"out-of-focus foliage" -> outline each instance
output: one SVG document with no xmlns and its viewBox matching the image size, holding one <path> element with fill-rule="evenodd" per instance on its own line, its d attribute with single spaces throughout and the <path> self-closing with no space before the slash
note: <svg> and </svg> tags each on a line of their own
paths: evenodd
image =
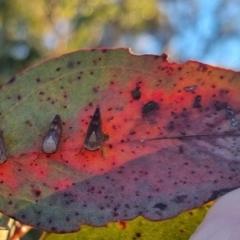
<svg viewBox="0 0 240 240">
<path fill-rule="evenodd" d="M 161 26 L 165 26 L 167 21 L 165 16 L 157 9 L 157 0 L 145 0 L 141 1 L 135 0 L 126 0 L 122 1 L 112 0 L 90 0 L 86 1 L 66 0 L 58 1 L 54 0 L 36 1 L 30 1 L 24 0 L 20 1 L 8 0 L 0 0 L 0 73 L 1 71 L 0 83 L 5 79 L 11 76 L 35 62 L 39 62 L 41 59 L 54 56 L 81 48 L 112 47 L 122 45 L 121 38 L 130 35 L 157 28 Z"/>
<path fill-rule="evenodd" d="M 87 0 L 53 0 L 33 1 L 23 0 L 19 1 L 9 0 L 0 0 L 0 85 L 9 78 L 30 65 L 44 59 L 82 48 L 113 47 L 131 47 L 136 53 L 149 53 L 160 54 L 164 52 L 168 53 L 171 61 L 185 61 L 189 59 L 193 59 L 211 64 L 233 68 L 240 69 L 240 56 L 237 51 L 240 47 L 239 37 L 240 31 L 238 24 L 240 16 L 240 6 L 236 0 L 214 0 L 210 1 L 192 0 Z"/>
</svg>

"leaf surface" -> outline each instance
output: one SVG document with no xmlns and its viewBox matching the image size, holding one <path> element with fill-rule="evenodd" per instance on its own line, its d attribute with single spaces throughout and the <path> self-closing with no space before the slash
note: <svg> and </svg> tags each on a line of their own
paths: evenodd
<svg viewBox="0 0 240 240">
<path fill-rule="evenodd" d="M 159 220 L 173 217 L 185 210 L 195 208 L 235 188 L 240 186 L 240 177 L 238 173 L 240 169 L 240 73 L 190 61 L 183 64 L 169 63 L 166 59 L 166 55 L 158 56 L 149 55 L 141 56 L 130 55 L 126 49 L 110 50 L 103 49 L 92 51 L 78 51 L 45 62 L 20 73 L 0 89 L 0 124 L 8 153 L 8 160 L 0 166 L 0 210 L 21 222 L 50 232 L 68 232 L 77 231 L 82 223 L 94 226 L 105 226 L 109 221 L 128 220 L 141 216 L 151 220 Z M 98 151 L 90 151 L 84 148 L 84 139 L 92 116 L 97 106 L 101 109 L 102 131 L 107 137 Z M 60 115 L 63 122 L 63 133 L 58 151 L 53 154 L 46 154 L 41 151 L 43 138 L 48 131 L 49 125 L 56 114 Z"/>
<path fill-rule="evenodd" d="M 73 240 L 77 239 L 86 240 L 96 240 L 100 239 L 105 240 L 116 240 L 120 239 L 133 240 L 157 240 L 155 239 L 164 240 L 187 240 L 191 235 L 200 223 L 206 213 L 210 205 L 207 204 L 199 208 L 182 213 L 173 219 L 169 219 L 164 221 L 157 221 L 155 222 L 149 221 L 141 217 L 139 217 L 131 221 L 112 223 L 106 224 L 108 225 L 104 227 L 100 227 L 96 228 L 88 226 L 82 226 L 80 231 L 75 233 L 61 234 L 50 233 L 46 234 L 41 240 Z"/>
</svg>

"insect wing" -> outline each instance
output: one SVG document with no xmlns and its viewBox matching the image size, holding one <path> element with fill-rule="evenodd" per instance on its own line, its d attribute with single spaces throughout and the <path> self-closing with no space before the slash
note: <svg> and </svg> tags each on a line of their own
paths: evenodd
<svg viewBox="0 0 240 240">
<path fill-rule="evenodd" d="M 48 153 L 48 154 L 56 152 L 60 143 L 62 132 L 62 124 L 61 119 L 59 115 L 56 115 L 53 120 L 45 137 L 44 136 L 42 148 L 43 152 Z"/>
<path fill-rule="evenodd" d="M 89 150 L 92 151 L 98 150 L 101 147 L 103 139 L 102 128 L 101 116 L 99 107 L 97 107 L 92 118 L 88 127 L 88 128 L 84 142 L 84 147 Z"/>
</svg>

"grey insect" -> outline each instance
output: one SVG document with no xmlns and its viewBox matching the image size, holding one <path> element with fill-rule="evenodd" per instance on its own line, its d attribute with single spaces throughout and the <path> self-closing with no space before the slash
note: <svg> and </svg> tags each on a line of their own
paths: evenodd
<svg viewBox="0 0 240 240">
<path fill-rule="evenodd" d="M 100 109 L 98 106 L 95 111 L 89 124 L 84 142 L 84 147 L 89 150 L 92 151 L 94 151 L 100 149 L 101 146 L 104 139 L 104 136 L 102 132 L 102 123 L 101 118 Z"/>
<path fill-rule="evenodd" d="M 49 154 L 56 152 L 60 143 L 62 132 L 62 122 L 60 117 L 57 113 L 54 118 L 52 122 L 46 135 L 43 140 L 42 149 L 43 152 Z"/>
<path fill-rule="evenodd" d="M 7 158 L 7 153 L 3 137 L 2 133 L 0 131 L 0 164 L 4 164 L 2 163 L 6 162 Z"/>
</svg>

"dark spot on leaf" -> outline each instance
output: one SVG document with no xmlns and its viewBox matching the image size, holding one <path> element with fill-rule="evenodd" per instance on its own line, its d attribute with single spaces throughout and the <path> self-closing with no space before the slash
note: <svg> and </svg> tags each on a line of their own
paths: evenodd
<svg viewBox="0 0 240 240">
<path fill-rule="evenodd" d="M 36 80 L 37 83 L 40 83 L 41 81 L 40 77 L 37 77 Z"/>
<path fill-rule="evenodd" d="M 160 203 L 156 204 L 152 207 L 157 208 L 159 208 L 161 210 L 165 210 L 167 207 L 167 205 L 163 203 Z"/>
<path fill-rule="evenodd" d="M 19 100 L 21 100 L 22 99 L 21 95 L 18 95 L 17 98 Z"/>
<path fill-rule="evenodd" d="M 175 129 L 174 124 L 174 122 L 172 121 L 170 121 L 167 127 L 167 128 L 169 131 L 173 131 Z"/>
<path fill-rule="evenodd" d="M 44 95 L 44 92 L 40 91 L 39 94 L 40 95 Z"/>
<path fill-rule="evenodd" d="M 206 69 L 208 69 L 206 64 L 200 63 L 199 62 L 199 66 L 198 70 L 204 72 L 208 70 Z"/>
<path fill-rule="evenodd" d="M 141 233 L 136 233 L 136 237 L 139 238 L 141 237 Z"/>
<path fill-rule="evenodd" d="M 34 193 L 36 197 L 39 197 L 41 195 L 41 191 L 39 190 L 35 190 Z"/>
<path fill-rule="evenodd" d="M 179 146 L 179 153 L 181 154 L 185 153 L 184 152 L 183 146 Z"/>
<path fill-rule="evenodd" d="M 155 102 L 153 101 L 149 101 L 148 103 L 143 106 L 142 111 L 142 115 L 144 116 L 154 113 L 159 109 L 159 105 Z"/>
<path fill-rule="evenodd" d="M 61 69 L 59 66 L 57 69 L 56 67 L 56 71 L 60 71 Z"/>
<path fill-rule="evenodd" d="M 95 94 L 96 93 L 98 92 L 98 88 L 100 87 L 93 87 L 92 90 Z"/>
<path fill-rule="evenodd" d="M 14 77 L 9 80 L 8 83 L 8 84 L 12 84 L 16 79 L 15 75 Z"/>
<path fill-rule="evenodd" d="M 163 53 L 161 56 L 162 60 L 166 61 L 168 56 L 166 55 L 168 54 Z"/>
<path fill-rule="evenodd" d="M 182 203 L 187 197 L 187 195 L 181 195 L 176 197 L 172 200 L 177 203 Z"/>
<path fill-rule="evenodd" d="M 212 192 L 212 195 L 208 201 L 210 201 L 214 200 L 223 195 L 237 188 L 225 188 L 223 189 L 222 189 L 215 191 Z"/>
<path fill-rule="evenodd" d="M 110 138 L 108 134 L 103 134 L 103 139 L 101 140 L 106 141 L 110 139 L 108 138 Z"/>
<path fill-rule="evenodd" d="M 195 98 L 193 106 L 193 108 L 201 108 L 202 107 L 201 104 L 201 96 L 199 95 L 198 94 Z"/>
<path fill-rule="evenodd" d="M 226 103 L 217 101 L 214 103 L 214 106 L 216 111 L 220 111 L 224 109 L 226 109 L 227 105 Z"/>
<path fill-rule="evenodd" d="M 137 100 L 141 98 L 141 92 L 139 91 L 140 87 L 137 86 L 134 90 L 131 91 L 131 95 L 133 99 L 133 100 Z"/>
<path fill-rule="evenodd" d="M 69 63 L 68 61 L 68 66 L 66 66 L 70 69 L 73 69 L 74 68 L 74 64 L 71 60 Z"/>
</svg>

